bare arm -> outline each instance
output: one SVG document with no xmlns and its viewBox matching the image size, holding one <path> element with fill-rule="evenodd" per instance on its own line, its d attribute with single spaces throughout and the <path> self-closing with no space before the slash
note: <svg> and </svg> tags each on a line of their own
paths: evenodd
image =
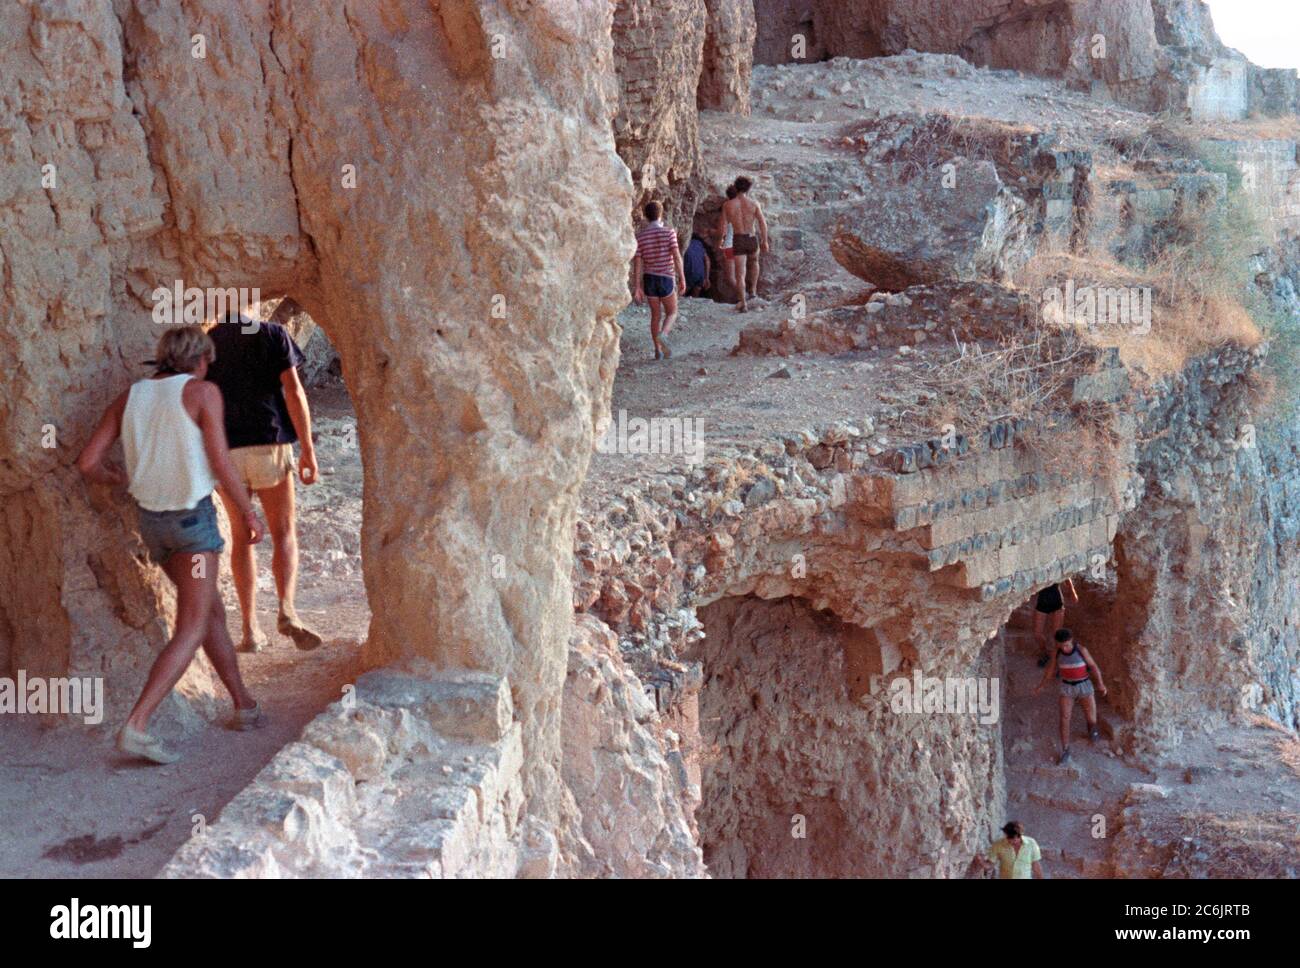
<svg viewBox="0 0 1300 968">
<path fill-rule="evenodd" d="M 1091 673 L 1094 675 L 1099 693 L 1104 697 L 1108 691 L 1103 680 L 1101 671 L 1099 667 L 1095 662 L 1088 651 L 1080 645 L 1079 649 Z"/>
<path fill-rule="evenodd" d="M 1044 877 L 1042 866 L 1040 861 L 1034 861 L 1032 865 L 1033 878 L 1038 879 L 1043 879 Z"/>
<path fill-rule="evenodd" d="M 680 249 L 675 248 L 673 252 L 674 262 L 681 293 L 684 294 L 686 289 L 686 283 L 682 255 Z"/>
<path fill-rule="evenodd" d="M 129 390 L 119 395 L 105 411 L 86 445 L 78 457 L 76 463 L 77 469 L 88 482 L 115 486 L 127 483 L 126 475 L 121 469 L 107 460 L 109 451 L 120 435 L 124 410 L 129 396 Z"/>
<path fill-rule="evenodd" d="M 1071 601 L 1072 604 L 1077 605 L 1079 602 L 1079 597 L 1073 582 L 1072 578 L 1067 578 L 1066 583 Z"/>
<path fill-rule="evenodd" d="M 634 289 L 634 301 L 639 304 L 644 301 L 644 293 L 642 283 L 642 262 L 639 252 L 634 256 L 633 263 Z"/>
<path fill-rule="evenodd" d="M 768 231 L 768 227 L 761 206 L 755 202 L 756 210 L 756 216 L 760 229 L 762 250 L 765 252 L 770 250 Z"/>
<path fill-rule="evenodd" d="M 207 381 L 191 380 L 183 390 L 187 396 L 192 392 L 197 406 L 196 421 L 202 433 L 204 448 L 210 465 L 223 491 L 239 509 L 251 544 L 260 541 L 264 530 L 253 508 L 250 495 L 231 462 L 224 427 L 224 407 L 219 387 Z M 236 528 L 236 523 L 232 521 L 231 526 Z"/>
<path fill-rule="evenodd" d="M 303 484 L 308 485 L 316 482 L 318 470 L 311 430 L 311 416 L 307 398 L 296 368 L 291 366 L 281 374 L 280 378 L 290 419 L 299 439 L 300 453 L 298 468 L 299 477 Z"/>
<path fill-rule="evenodd" d="M 1034 695 L 1038 694 L 1047 683 L 1056 675 L 1057 667 L 1058 650 L 1054 647 L 1052 652 L 1051 658 L 1044 672 L 1044 676 L 1038 685 L 1034 688 Z"/>
</svg>

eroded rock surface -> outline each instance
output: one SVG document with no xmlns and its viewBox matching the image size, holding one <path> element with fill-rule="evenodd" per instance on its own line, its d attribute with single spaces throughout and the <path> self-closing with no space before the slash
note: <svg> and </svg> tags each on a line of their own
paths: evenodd
<svg viewBox="0 0 1300 968">
<path fill-rule="evenodd" d="M 264 298 L 291 293 L 336 344 L 359 417 L 368 496 L 361 540 L 373 621 L 365 655 L 376 665 L 408 654 L 509 676 L 527 752 L 527 785 L 542 812 L 559 810 L 559 709 L 569 625 L 567 549 L 594 421 L 605 405 L 614 335 L 611 319 L 627 298 L 621 270 L 630 256 L 630 184 L 610 131 L 616 103 L 610 9 L 596 4 L 485 2 L 437 7 L 406 0 L 360 8 L 243 5 L 214 0 L 179 7 L 86 2 L 9 4 L 3 12 L 4 75 L 13 78 L 0 105 L 5 162 L 0 188 L 0 222 L 5 238 L 1 366 L 8 375 L 0 410 L 0 493 L 5 503 L 0 632 L 10 664 L 44 672 L 103 670 L 109 674 L 110 721 L 122 718 L 164 633 L 156 572 L 144 567 L 120 498 L 88 493 L 67 469 L 102 406 L 142 371 L 159 329 L 149 316 L 155 286 L 259 287 Z M 570 284 L 578 265 L 592 282 Z"/>
</svg>

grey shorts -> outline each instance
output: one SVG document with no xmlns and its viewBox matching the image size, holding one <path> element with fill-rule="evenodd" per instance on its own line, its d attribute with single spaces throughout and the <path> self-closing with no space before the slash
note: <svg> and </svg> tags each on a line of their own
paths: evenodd
<svg viewBox="0 0 1300 968">
<path fill-rule="evenodd" d="M 192 508 L 175 511 L 154 512 L 138 508 L 138 527 L 151 559 L 161 566 L 174 554 L 197 554 L 206 552 L 221 553 L 224 549 L 224 542 L 218 526 L 216 508 L 210 494 Z"/>
<path fill-rule="evenodd" d="M 1072 683 L 1061 681 L 1058 683 L 1060 696 L 1071 698 L 1081 698 L 1094 695 L 1094 690 L 1091 679 L 1076 683 Z"/>
</svg>

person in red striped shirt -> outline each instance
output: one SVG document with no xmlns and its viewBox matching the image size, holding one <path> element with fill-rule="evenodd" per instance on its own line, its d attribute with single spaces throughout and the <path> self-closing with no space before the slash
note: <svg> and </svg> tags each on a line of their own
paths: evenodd
<svg viewBox="0 0 1300 968">
<path fill-rule="evenodd" d="M 650 201 L 643 208 L 646 223 L 636 234 L 637 250 L 633 262 L 635 285 L 634 299 L 638 305 L 648 300 L 651 312 L 650 325 L 656 360 L 671 356 L 671 349 L 664 337 L 672 330 L 677 318 L 677 294 L 675 284 L 683 291 L 686 287 L 683 263 L 676 233 L 662 222 L 662 207 L 658 202 Z"/>
</svg>

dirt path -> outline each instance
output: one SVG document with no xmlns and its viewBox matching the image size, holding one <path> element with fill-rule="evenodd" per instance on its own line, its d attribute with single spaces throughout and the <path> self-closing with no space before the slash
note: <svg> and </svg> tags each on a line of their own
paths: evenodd
<svg viewBox="0 0 1300 968">
<path fill-rule="evenodd" d="M 1056 765 L 1059 750 L 1056 690 L 1052 684 L 1034 698 L 1031 691 L 1041 677 L 1026 608 L 1014 617 L 1006 635 L 1006 677 L 1002 699 L 1008 819 L 1018 819 L 1042 847 L 1047 875 L 1054 878 L 1180 876 L 1203 877 L 1262 876 L 1295 876 L 1300 864 L 1300 830 L 1294 818 L 1300 807 L 1300 767 L 1295 738 L 1273 727 L 1230 727 L 1187 738 L 1165 756 L 1139 760 L 1119 755 L 1109 738 L 1120 721 L 1104 700 L 1098 706 L 1103 739 L 1095 745 L 1087 741 L 1081 708 L 1075 707 L 1069 765 Z"/>
<path fill-rule="evenodd" d="M 268 541 L 258 551 L 263 584 L 259 603 L 262 626 L 270 633 L 272 647 L 260 654 L 240 656 L 244 677 L 266 711 L 267 725 L 251 732 L 232 733 L 215 724 L 180 743 L 185 759 L 170 767 L 156 767 L 129 761 L 116 752 L 109 729 L 42 729 L 32 716 L 0 716 L 0 877 L 147 877 L 155 875 L 190 834 L 197 815 L 213 823 L 223 806 L 355 676 L 355 663 L 369 620 L 358 563 L 361 474 L 351 408 L 341 388 L 312 392 L 322 473 L 321 485 L 299 489 L 301 562 L 299 612 L 325 635 L 325 645 L 307 655 L 273 632 L 275 616 Z M 238 618 L 228 577 L 223 582 L 232 634 L 238 636 Z"/>
</svg>

